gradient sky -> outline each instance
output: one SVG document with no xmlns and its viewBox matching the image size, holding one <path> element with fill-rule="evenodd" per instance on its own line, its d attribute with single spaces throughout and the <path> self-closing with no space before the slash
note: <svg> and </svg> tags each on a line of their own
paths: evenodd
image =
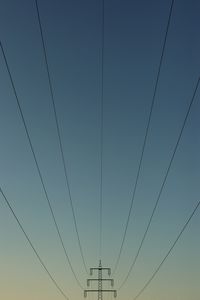
<svg viewBox="0 0 200 300">
<path fill-rule="evenodd" d="M 130 203 L 157 71 L 170 5 L 169 0 L 105 0 L 105 54 L 104 95 L 104 144 L 103 167 L 103 265 L 113 268 L 119 249 Z M 89 268 L 98 265 L 100 158 L 100 114 L 101 110 L 100 91 L 101 0 L 38 0 L 39 4 L 53 83 L 71 190 L 83 251 Z M 116 288 L 126 274 L 136 252 L 154 204 L 175 144 L 200 71 L 200 0 L 175 0 L 174 7 L 161 74 L 134 207 L 121 260 L 115 278 Z M 86 286 L 86 277 L 80 255 L 65 183 L 48 84 L 34 0 L 0 0 L 0 35 L 15 83 L 25 117 L 56 217 L 58 221 L 69 256 L 82 284 Z M 82 299 L 84 295 L 77 285 L 67 264 L 54 227 L 33 160 L 8 76 L 3 57 L 0 52 L 0 184 L 41 256 L 50 270 L 71 300 Z M 119 293 L 118 299 L 131 300 L 142 287 L 164 256 L 200 197 L 199 181 L 200 175 L 200 92 L 199 88 L 186 126 L 156 213 L 136 266 L 126 285 Z M 0 298 L 6 300 L 58 300 L 63 299 L 41 267 L 10 212 L 0 196 Z M 153 282 L 139 299 L 144 300 L 197 300 L 200 296 L 199 280 L 200 276 L 200 211 L 198 211 L 176 247 Z M 97 299 L 91 296 L 89 300 Z"/>
</svg>

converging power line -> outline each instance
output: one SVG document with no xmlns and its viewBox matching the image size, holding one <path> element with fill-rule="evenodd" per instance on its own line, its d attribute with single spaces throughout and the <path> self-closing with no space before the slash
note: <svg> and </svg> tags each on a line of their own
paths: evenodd
<svg viewBox="0 0 200 300">
<path fill-rule="evenodd" d="M 72 199 L 68 176 L 66 163 L 65 158 L 62 141 L 59 123 L 58 116 L 56 108 L 55 100 L 52 82 L 50 72 L 47 55 L 46 45 L 45 43 L 42 24 L 41 22 L 41 18 L 39 9 L 38 2 L 39 1 L 35 0 L 36 9 L 37 13 L 37 17 L 39 25 L 41 39 L 42 43 L 42 47 L 44 55 L 45 64 L 47 73 L 48 81 L 50 92 L 53 109 L 56 125 L 57 134 L 59 143 L 60 153 L 61 151 L 61 156 L 64 172 L 65 179 L 68 192 L 69 195 L 70 205 L 72 212 L 75 229 L 78 241 L 79 248 L 80 250 L 81 256 L 86 273 L 88 273 L 84 255 L 80 238 L 77 222 L 76 218 L 75 211 Z M 74 270 L 72 270 L 72 271 L 74 275 Z"/>
<path fill-rule="evenodd" d="M 194 91 L 187 110 L 179 135 L 172 154 L 166 172 L 160 189 L 154 206 L 145 231 L 138 249 L 133 261 L 125 278 L 119 287 L 120 290 L 123 286 L 124 286 L 128 279 L 135 265 L 147 235 L 152 221 L 156 211 L 158 204 L 160 200 L 161 196 L 163 190 L 168 177 L 169 173 L 177 151 L 181 138 L 189 116 L 192 106 L 194 102 L 197 91 L 199 86 L 200 81 L 200 77 L 196 83 Z"/>
<path fill-rule="evenodd" d="M 175 0 L 172 0 L 171 3 L 166 29 L 160 58 L 157 75 L 156 78 L 151 105 L 147 124 L 144 138 L 142 148 L 141 154 L 137 171 L 136 179 L 134 185 L 131 202 L 125 227 L 123 235 L 121 244 L 117 258 L 116 262 L 114 266 L 114 270 L 113 273 L 115 274 L 118 267 L 119 263 L 122 253 L 126 237 L 129 224 L 135 198 L 137 188 L 141 170 L 145 149 L 150 126 L 153 111 L 157 90 L 160 77 L 161 69 L 163 62 L 164 56 L 167 40 L 170 24 L 171 21 L 173 8 Z"/>
<path fill-rule="evenodd" d="M 29 132 L 24 116 L 19 99 L 12 75 L 10 69 L 6 55 L 1 40 L 0 42 L 0 46 L 9 76 L 11 84 L 14 94 L 16 100 L 20 115 L 26 134 L 28 141 L 34 160 L 38 174 L 40 181 L 41 182 L 45 197 L 47 201 L 53 221 L 54 225 L 55 225 L 56 231 L 62 247 L 64 251 L 65 256 L 76 279 L 76 281 L 80 288 L 83 289 L 83 288 L 78 279 L 74 271 L 73 270 L 71 262 L 68 255 L 61 235 L 58 224 L 55 217 L 54 213 L 48 194 L 44 181 L 35 152 L 31 138 Z"/>
<path fill-rule="evenodd" d="M 10 204 L 10 203 L 4 193 L 1 187 L 0 188 L 0 192 L 2 195 L 5 202 L 7 206 L 11 212 L 16 221 L 17 222 L 20 229 L 23 233 L 30 247 L 31 247 L 37 258 L 40 263 L 45 271 L 48 275 L 50 279 L 58 290 L 66 300 L 69 300 L 68 296 L 67 296 L 58 284 L 57 282 L 52 275 L 48 269 L 40 256 L 38 252 L 34 246 L 30 238 L 26 232 L 20 221 Z"/>
</svg>

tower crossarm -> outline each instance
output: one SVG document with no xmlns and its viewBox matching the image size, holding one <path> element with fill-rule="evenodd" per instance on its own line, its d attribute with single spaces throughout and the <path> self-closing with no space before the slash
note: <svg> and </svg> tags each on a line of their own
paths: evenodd
<svg viewBox="0 0 200 300">
<path fill-rule="evenodd" d="M 100 271 L 101 269 L 101 271 L 105 270 L 109 271 L 108 272 L 109 277 L 111 274 L 111 269 L 109 268 L 104 268 L 100 266 L 95 268 L 90 268 L 90 275 L 92 276 L 93 275 L 93 271 L 96 270 Z"/>
<path fill-rule="evenodd" d="M 89 287 L 90 286 L 90 282 L 93 281 L 100 281 L 98 280 L 103 281 L 109 281 L 110 282 L 112 287 L 114 286 L 114 279 L 105 279 L 103 278 L 99 279 L 95 278 L 93 279 L 92 277 L 91 279 L 87 279 L 87 286 Z"/>
<path fill-rule="evenodd" d="M 91 289 L 89 290 L 84 290 L 84 297 L 87 297 L 87 293 L 92 292 L 97 293 L 100 291 L 98 289 Z M 117 291 L 115 290 L 103 289 L 102 291 L 101 289 L 101 293 L 103 293 L 112 292 L 114 295 L 115 298 L 117 295 Z"/>
</svg>

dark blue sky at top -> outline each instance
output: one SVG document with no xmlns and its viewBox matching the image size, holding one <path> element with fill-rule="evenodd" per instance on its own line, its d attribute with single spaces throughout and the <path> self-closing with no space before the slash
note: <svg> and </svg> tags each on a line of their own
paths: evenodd
<svg viewBox="0 0 200 300">
<path fill-rule="evenodd" d="M 103 184 L 103 262 L 113 267 L 118 252 L 129 207 L 157 73 L 170 5 L 170 1 L 105 0 L 104 98 Z M 44 1 L 40 0 L 39 4 L 47 51 L 68 171 L 70 185 L 82 243 L 88 266 L 98 263 L 100 159 L 101 67 L 101 1 L 93 0 L 70 0 Z M 141 238 L 163 179 L 164 174 L 174 147 L 197 80 L 200 74 L 200 17 L 200 0 L 175 0 L 159 83 L 134 208 L 116 281 L 123 279 Z M 65 184 L 56 131 L 34 1 L 22 1 L 0 0 L 0 34 L 33 143 L 54 209 L 73 263 L 83 283 L 85 278 L 79 252 Z M 0 183 L 34 241 L 39 249 L 59 275 L 56 265 L 56 260 L 52 263 L 50 258 L 59 256 L 58 266 L 62 266 L 62 255 L 43 194 L 19 114 L 2 55 L 0 55 L 0 135 L 1 139 L 0 156 Z M 170 173 L 148 238 L 137 267 L 139 278 L 134 288 L 139 289 L 166 252 L 169 246 L 199 198 L 199 184 L 200 166 L 199 161 L 200 142 L 199 135 L 200 89 L 197 94 Z M 192 251 L 200 248 L 199 242 L 187 250 L 187 245 L 194 244 L 196 229 L 200 224 L 198 212 L 189 236 L 185 236 L 185 251 L 197 258 Z M 12 228 L 4 230 L 11 238 L 4 241 L 10 245 L 14 245 L 20 232 L 13 232 Z M 2 226 L 14 222 L 3 204 L 1 204 L 3 222 Z M 135 293 L 130 280 L 124 297 L 128 299 Z M 171 298 L 179 300 L 180 295 L 176 290 Z M 156 289 L 156 283 L 152 288 L 152 296 Z M 192 281 L 192 270 L 187 277 Z M 29 250 L 24 246 L 23 253 Z M 170 267 L 167 274 L 170 279 Z M 53 251 L 47 252 L 48 247 Z M 71 294 L 73 299 L 73 288 Z"/>
</svg>

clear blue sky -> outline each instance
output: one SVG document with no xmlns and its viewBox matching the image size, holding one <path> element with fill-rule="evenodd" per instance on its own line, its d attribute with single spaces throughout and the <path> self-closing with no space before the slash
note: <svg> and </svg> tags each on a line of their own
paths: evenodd
<svg viewBox="0 0 200 300">
<path fill-rule="evenodd" d="M 118 253 L 129 208 L 154 86 L 171 1 L 147 0 L 105 0 L 104 100 L 103 183 L 103 214 L 102 259 L 103 265 L 113 268 Z M 81 241 L 88 268 L 98 265 L 99 229 L 100 142 L 101 105 L 100 90 L 101 4 L 100 0 L 38 0 L 47 48 L 48 56 L 70 185 Z M 162 69 L 134 206 L 120 263 L 115 276 L 116 288 L 124 278 L 136 252 L 155 202 L 197 80 L 200 74 L 200 0 L 175 0 Z M 86 278 L 79 250 L 64 177 L 40 37 L 34 0 L 0 0 L 0 37 L 4 47 L 30 134 L 57 220 L 68 252 L 76 273 L 82 284 L 86 286 Z M 71 300 L 83 299 L 83 292 L 79 289 L 67 264 L 54 227 L 33 160 L 11 86 L 3 57 L 0 52 L 0 184 L 45 263 Z M 131 300 L 141 288 L 164 256 L 200 197 L 199 181 L 200 175 L 200 88 L 197 94 L 150 230 L 134 270 L 124 288 L 120 291 L 118 299 Z M 7 300 L 54 300 L 63 299 L 39 264 L 7 207 L 0 196 L 0 298 Z M 139 299 L 144 300 L 199 300 L 200 256 L 200 212 L 198 211 L 171 255 L 153 282 Z"/>
</svg>

